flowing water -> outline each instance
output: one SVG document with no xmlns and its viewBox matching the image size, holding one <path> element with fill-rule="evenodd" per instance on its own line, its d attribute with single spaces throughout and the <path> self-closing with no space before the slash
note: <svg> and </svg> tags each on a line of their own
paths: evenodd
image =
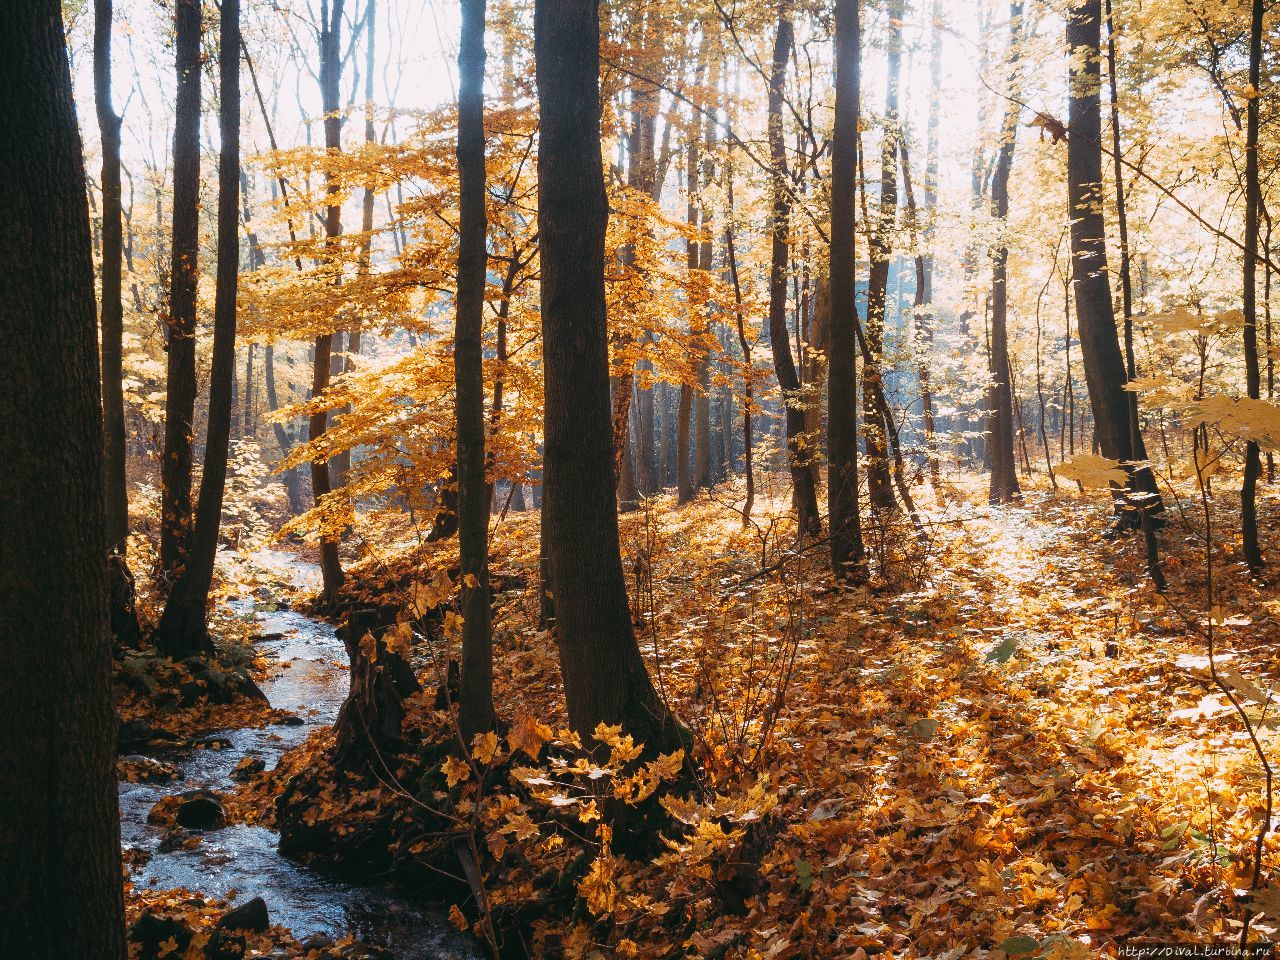
<svg viewBox="0 0 1280 960">
<path fill-rule="evenodd" d="M 218 731 L 232 746 L 220 750 L 196 749 L 156 755 L 180 768 L 183 778 L 167 783 L 119 783 L 122 844 L 149 853 L 151 858 L 131 876 L 136 886 L 163 889 L 181 887 L 238 903 L 258 895 L 265 899 L 272 922 L 289 927 L 300 940 L 314 933 L 337 938 L 353 932 L 366 942 L 389 948 L 400 960 L 480 957 L 473 943 L 458 933 L 441 912 L 396 896 L 382 887 L 352 884 L 320 873 L 279 854 L 275 830 L 237 823 L 202 835 L 204 841 L 191 850 L 158 851 L 164 828 L 147 824 L 147 812 L 162 797 L 201 787 L 228 793 L 236 788 L 230 772 L 246 756 L 262 758 L 270 770 L 285 751 L 303 742 L 318 726 L 331 725 L 347 692 L 346 651 L 332 626 L 248 597 L 230 603 L 235 612 L 256 618 L 258 631 L 266 636 L 257 646 L 271 661 L 269 677 L 259 684 L 273 706 L 303 718 L 304 725 Z M 252 557 L 255 564 L 302 587 L 310 586 L 318 571 L 312 566 L 276 552 L 264 551 Z"/>
</svg>

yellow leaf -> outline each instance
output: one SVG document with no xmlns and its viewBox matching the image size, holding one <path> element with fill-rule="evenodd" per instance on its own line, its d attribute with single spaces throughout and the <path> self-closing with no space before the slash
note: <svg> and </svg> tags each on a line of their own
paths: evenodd
<svg viewBox="0 0 1280 960">
<path fill-rule="evenodd" d="M 517 717 L 507 735 L 507 743 L 511 752 L 523 751 L 531 758 L 536 760 L 544 743 L 554 735 L 550 727 L 525 714 Z"/>
<path fill-rule="evenodd" d="M 470 778 L 470 766 L 454 757 L 449 757 L 442 765 L 441 769 L 445 776 L 448 786 L 452 787 Z"/>
<path fill-rule="evenodd" d="M 497 736 L 493 731 L 477 735 L 472 740 L 472 756 L 479 763 L 489 765 L 500 752 L 500 744 Z"/>
<path fill-rule="evenodd" d="M 457 929 L 464 932 L 469 928 L 469 924 L 465 916 L 457 904 L 453 904 L 450 909 L 448 915 L 451 922 Z"/>
</svg>

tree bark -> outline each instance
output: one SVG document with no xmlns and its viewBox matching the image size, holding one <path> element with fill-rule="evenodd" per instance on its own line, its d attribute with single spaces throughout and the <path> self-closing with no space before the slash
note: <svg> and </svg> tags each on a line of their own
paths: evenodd
<svg viewBox="0 0 1280 960">
<path fill-rule="evenodd" d="M 126 957 L 110 676 L 102 422 L 90 223 L 85 198 L 85 171 L 64 37 L 61 4 L 55 0 L 30 0 L 9 6 L 0 38 L 0 121 L 7 132 L 0 150 L 0 205 L 7 228 L 0 234 L 0 324 L 11 352 L 0 402 L 0 439 L 6 454 L 6 479 L 0 490 L 0 571 L 0 651 L 5 667 L 0 684 L 0 807 L 5 813 L 0 837 L 0 888 L 7 919 L 0 927 L 0 956 L 33 960 Z"/>
<path fill-rule="evenodd" d="M 922 416 L 930 478 L 936 488 L 940 480 L 940 469 L 937 445 L 935 417 L 930 371 L 934 332 L 933 297 L 933 240 L 935 231 L 934 216 L 937 204 L 940 98 L 942 62 L 942 0 L 933 0 L 930 51 L 930 95 L 926 131 L 927 139 L 923 191 L 923 223 L 921 231 L 923 246 L 919 262 L 915 317 L 921 355 L 920 372 Z"/>
<path fill-rule="evenodd" d="M 772 200 L 771 255 L 769 286 L 769 329 L 775 371 L 783 397 L 788 458 L 793 484 L 793 499 L 800 536 L 815 536 L 821 531 L 813 475 L 809 467 L 810 453 L 804 449 L 805 419 L 801 401 L 799 380 L 790 345 L 786 321 L 790 218 L 790 201 L 786 188 L 787 168 L 782 113 L 785 88 L 785 71 L 794 41 L 793 23 L 784 11 L 779 18 L 772 59 L 768 96 L 768 130 Z"/>
<path fill-rule="evenodd" d="M 175 59 L 177 78 L 173 166 L 172 237 L 168 325 L 165 435 L 162 465 L 162 512 L 161 565 L 166 578 L 175 579 L 185 562 L 191 531 L 192 446 L 196 382 L 195 355 L 198 241 L 200 88 L 201 9 L 199 0 L 175 0 Z"/>
<path fill-rule="evenodd" d="M 545 434 L 543 530 L 570 726 L 589 736 L 599 723 L 620 724 L 651 750 L 668 749 L 678 742 L 677 729 L 653 687 L 633 632 L 618 539 L 604 287 L 604 244 L 608 213 L 603 180 L 599 75 L 599 14 L 596 0 L 537 0 L 535 7 L 535 61 L 540 113 L 540 146 L 538 159 L 542 329 L 544 346 Z"/>
<path fill-rule="evenodd" d="M 991 401 L 989 446 L 991 463 L 989 501 L 996 504 L 1008 503 L 1021 494 L 1016 471 L 1014 414 L 1010 378 L 1010 367 L 1007 322 L 1007 269 L 1008 251 L 1006 234 L 1009 205 L 1009 181 L 1014 158 L 1020 109 L 1018 102 L 1018 78 L 1023 14 L 1023 2 L 1016 0 L 1010 4 L 1009 51 L 1007 60 L 1010 103 L 1006 107 L 991 188 L 992 212 L 1000 235 L 992 254 L 990 383 L 989 397 Z"/>
<path fill-rule="evenodd" d="M 203 470 L 194 529 L 187 560 L 172 587 L 157 632 L 158 647 L 177 660 L 213 649 L 207 630 L 206 613 L 214 569 L 225 488 L 233 407 L 232 378 L 235 367 L 237 288 L 239 267 L 240 105 L 239 66 L 239 0 L 221 0 L 219 73 L 220 137 L 217 256 L 214 320 L 214 337 Z"/>
<path fill-rule="evenodd" d="M 487 265 L 487 235 L 484 106 L 485 26 L 486 0 L 463 0 L 461 38 L 458 57 L 459 80 L 457 157 L 460 188 L 460 201 L 455 338 L 456 419 L 459 502 L 460 607 L 463 620 L 459 725 L 465 740 L 493 725 L 491 611 L 488 563 L 488 528 L 491 506 L 491 489 L 486 477 L 486 436 L 483 361 L 483 318 Z"/>
<path fill-rule="evenodd" d="M 861 44 L 858 0 L 836 0 L 835 48 L 836 92 L 832 160 L 829 297 L 830 306 L 828 380 L 828 504 L 832 570 L 837 577 L 857 576 L 864 562 L 865 552 L 861 533 L 858 494 L 856 366 L 855 248 L 857 141 L 860 88 Z"/>
</svg>

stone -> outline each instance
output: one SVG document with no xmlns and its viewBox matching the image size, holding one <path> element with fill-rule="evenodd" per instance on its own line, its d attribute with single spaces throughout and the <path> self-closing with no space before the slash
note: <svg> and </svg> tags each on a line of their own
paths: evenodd
<svg viewBox="0 0 1280 960">
<path fill-rule="evenodd" d="M 172 918 L 162 916 L 146 910 L 128 930 L 128 942 L 140 946 L 136 956 L 137 960 L 158 960 L 163 945 L 172 939 L 177 945 L 177 951 L 170 951 L 169 955 L 180 956 L 184 953 L 193 936 L 193 931 L 181 922 Z"/>
<path fill-rule="evenodd" d="M 176 825 L 193 830 L 214 830 L 226 826 L 226 810 L 215 795 L 207 791 L 191 791 L 180 795 L 180 801 L 175 818 Z"/>
<path fill-rule="evenodd" d="M 268 910 L 264 900 L 260 897 L 256 897 L 227 912 L 217 923 L 218 929 L 235 930 L 246 930 L 252 932 L 265 932 L 270 926 Z"/>
</svg>

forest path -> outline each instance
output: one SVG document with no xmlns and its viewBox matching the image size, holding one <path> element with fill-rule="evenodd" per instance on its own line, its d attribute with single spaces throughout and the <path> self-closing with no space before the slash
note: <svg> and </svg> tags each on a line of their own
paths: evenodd
<svg viewBox="0 0 1280 960">
<path fill-rule="evenodd" d="M 1241 724 L 1211 694 L 1201 642 L 1143 578 L 1140 537 L 1103 542 L 1109 526 L 1105 503 L 1032 494 L 1019 505 L 999 508 L 960 503 L 937 517 L 931 582 L 914 593 L 827 608 L 810 648 L 799 658 L 792 708 L 777 733 L 791 749 L 770 773 L 775 783 L 796 783 L 781 805 L 792 832 L 778 853 L 773 896 L 806 893 L 813 913 L 825 910 L 838 944 L 947 956 L 958 946 L 991 949 L 1015 936 L 1076 951 L 1130 936 L 1197 937 L 1227 931 L 1239 912 L 1228 891 L 1249 884 L 1243 869 L 1259 817 L 1261 793 Z M 1191 583 L 1173 602 L 1195 612 L 1197 556 L 1181 530 L 1169 532 L 1171 581 Z M 1245 628 L 1223 640 L 1224 655 L 1251 665 Z"/>
</svg>

